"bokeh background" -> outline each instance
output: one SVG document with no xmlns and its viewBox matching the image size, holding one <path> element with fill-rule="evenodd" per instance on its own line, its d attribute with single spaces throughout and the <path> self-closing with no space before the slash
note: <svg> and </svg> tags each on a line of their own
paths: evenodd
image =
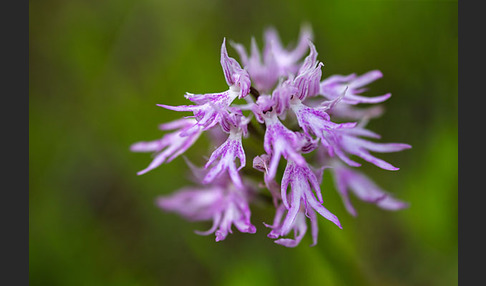
<svg viewBox="0 0 486 286">
<path fill-rule="evenodd" d="M 29 129 L 30 140 L 29 153 L 29 254 L 30 284 L 35 285 L 401 285 L 457 285 L 457 157 L 458 57 L 457 59 L 457 1 L 301 1 L 293 3 L 279 0 L 253 1 L 70 0 L 31 1 L 29 5 L 29 60 L 30 64 Z M 309 23 L 314 31 L 319 60 L 325 63 L 322 75 L 360 73 L 379 68 L 385 77 L 371 85 L 370 94 L 392 93 L 383 116 L 370 122 L 368 127 L 381 134 L 385 142 L 402 142 L 414 145 L 411 150 L 379 156 L 402 168 L 397 172 L 384 171 L 370 164 L 363 164 L 363 171 L 395 196 L 411 203 L 411 208 L 398 212 L 388 212 L 353 199 L 359 214 L 355 219 L 346 212 L 328 174 L 324 176 L 323 188 L 327 207 L 339 217 L 344 228 L 340 230 L 324 219 L 320 219 L 319 244 L 311 249 L 309 232 L 297 249 L 287 249 L 266 238 L 268 231 L 261 223 L 272 221 L 273 209 L 264 205 L 252 205 L 252 222 L 258 227 L 255 235 L 235 233 L 217 244 L 212 236 L 197 236 L 192 230 L 208 228 L 210 224 L 188 222 L 174 214 L 164 213 L 155 207 L 154 198 L 189 184 L 186 165 L 181 157 L 140 177 L 135 174 L 151 161 L 150 154 L 130 153 L 129 147 L 132 142 L 160 138 L 158 124 L 177 118 L 177 113 L 156 107 L 157 102 L 174 105 L 187 103 L 182 95 L 187 91 L 198 93 L 225 90 L 226 86 L 219 63 L 219 50 L 223 37 L 248 46 L 253 35 L 261 46 L 263 29 L 271 25 L 277 28 L 285 45 L 295 43 L 302 23 Z M 201 141 L 186 154 L 193 159 L 209 154 L 210 146 Z M 229 54 L 238 59 L 236 52 L 228 46 Z"/>
</svg>

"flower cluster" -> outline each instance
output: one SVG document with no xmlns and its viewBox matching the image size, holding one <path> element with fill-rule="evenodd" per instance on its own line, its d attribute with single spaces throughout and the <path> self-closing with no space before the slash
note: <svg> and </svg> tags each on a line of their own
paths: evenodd
<svg viewBox="0 0 486 286">
<path fill-rule="evenodd" d="M 387 210 L 396 210 L 408 207 L 406 203 L 392 197 L 357 169 L 363 160 L 386 170 L 398 170 L 398 168 L 370 153 L 397 152 L 411 147 L 405 143 L 376 143 L 372 139 L 380 139 L 379 135 L 365 128 L 367 121 L 380 115 L 382 110 L 380 105 L 362 108 L 359 104 L 378 104 L 390 98 L 390 94 L 371 97 L 362 95 L 366 85 L 382 77 L 381 71 L 374 70 L 361 75 L 333 75 L 323 79 L 322 74 L 323 63 L 317 59 L 318 54 L 312 41 L 313 35 L 309 27 L 302 27 L 297 45 L 290 49 L 283 46 L 276 31 L 269 28 L 264 35 L 264 46 L 261 54 L 254 38 L 251 43 L 251 55 L 241 44 L 231 43 L 239 55 L 242 65 L 228 54 L 224 39 L 221 48 L 221 64 L 228 89 L 222 92 L 203 94 L 186 93 L 185 98 L 194 104 L 178 106 L 158 105 L 163 108 L 182 113 L 180 119 L 160 125 L 162 131 L 171 131 L 158 140 L 132 144 L 131 150 L 137 152 L 154 152 L 154 158 L 148 167 L 137 174 L 143 174 L 178 157 L 191 147 L 203 133 L 207 133 L 216 146 L 204 166 L 198 167 L 186 160 L 194 175 L 197 186 L 184 188 L 169 196 L 162 196 L 157 199 L 157 205 L 163 210 L 175 212 L 190 220 L 197 221 L 213 220 L 213 225 L 207 232 L 196 232 L 203 235 L 214 233 L 217 241 L 224 240 L 234 225 L 240 232 L 255 233 L 256 228 L 250 221 L 250 204 L 262 197 L 271 197 L 275 210 L 275 217 L 272 224 L 264 224 L 270 229 L 268 237 L 274 239 L 276 243 L 288 247 L 296 247 L 307 232 L 307 218 L 310 222 L 313 245 L 317 243 L 318 216 L 322 216 L 342 229 L 339 219 L 324 206 L 321 185 L 324 170 L 328 169 L 333 175 L 336 188 L 341 197 L 348 212 L 355 216 L 356 212 L 351 203 L 348 194 L 349 190 L 359 199 Z M 263 146 L 264 154 L 252 154 L 252 150 L 245 151 L 243 141 L 255 140 Z M 246 167 L 246 154 L 252 157 L 252 166 Z M 285 170 L 279 176 L 279 167 Z M 251 168 L 260 171 L 251 173 Z"/>
</svg>

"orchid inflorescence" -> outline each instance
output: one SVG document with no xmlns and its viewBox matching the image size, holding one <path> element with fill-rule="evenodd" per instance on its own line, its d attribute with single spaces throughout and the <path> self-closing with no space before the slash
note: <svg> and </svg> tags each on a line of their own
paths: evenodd
<svg viewBox="0 0 486 286">
<path fill-rule="evenodd" d="M 154 158 L 148 167 L 138 173 L 143 174 L 165 163 L 170 162 L 191 147 L 203 133 L 207 133 L 216 147 L 203 167 L 198 167 L 184 157 L 198 186 L 184 188 L 169 196 L 162 196 L 157 199 L 157 205 L 164 210 L 175 212 L 192 221 L 213 220 L 213 225 L 208 231 L 196 233 L 204 235 L 214 233 L 217 241 L 225 240 L 233 225 L 241 232 L 255 233 L 256 229 L 250 220 L 250 203 L 266 197 L 271 199 L 275 208 L 275 216 L 272 224 L 265 224 L 270 230 L 268 236 L 277 243 L 289 247 L 297 247 L 307 230 L 307 218 L 310 222 L 313 245 L 317 243 L 318 214 L 342 228 L 338 218 L 324 206 L 320 187 L 324 169 L 329 169 L 334 178 L 336 188 L 348 212 L 356 217 L 356 211 L 350 202 L 348 190 L 363 201 L 375 204 L 382 209 L 395 210 L 405 208 L 408 204 L 393 197 L 356 169 L 362 165 L 350 158 L 352 154 L 385 170 L 398 170 L 398 168 L 374 156 L 370 152 L 395 152 L 410 148 L 410 145 L 398 143 L 376 143 L 369 139 L 379 139 L 380 135 L 364 128 L 369 119 L 380 116 L 382 112 L 381 106 L 362 108 L 357 104 L 378 104 L 390 98 L 390 94 L 372 97 L 362 96 L 366 85 L 382 77 L 382 73 L 376 69 L 361 75 L 333 75 L 321 80 L 323 63 L 318 61 L 311 28 L 303 26 L 296 46 L 292 49 L 284 48 L 275 29 L 270 28 L 265 31 L 263 53 L 259 51 L 256 41 L 252 39 L 250 56 L 241 44 L 230 43 L 239 54 L 243 67 L 227 54 L 225 38 L 221 47 L 221 64 L 228 89 L 222 92 L 203 94 L 186 93 L 185 98 L 192 101 L 194 105 L 172 106 L 158 104 L 163 108 L 179 112 L 192 112 L 194 116 L 187 116 L 159 126 L 162 131 L 171 131 L 158 140 L 133 144 L 130 149 L 135 152 L 154 152 Z M 246 167 L 246 156 L 243 141 L 254 140 L 263 146 L 262 152 L 248 148 L 247 152 L 254 153 L 252 167 Z M 285 161 L 286 165 L 280 180 L 279 167 Z M 292 230 L 294 238 L 289 237 Z"/>
</svg>

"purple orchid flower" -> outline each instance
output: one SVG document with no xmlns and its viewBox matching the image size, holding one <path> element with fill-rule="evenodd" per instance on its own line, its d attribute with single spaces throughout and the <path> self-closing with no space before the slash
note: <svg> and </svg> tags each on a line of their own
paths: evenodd
<svg viewBox="0 0 486 286">
<path fill-rule="evenodd" d="M 232 45 L 238 53 L 245 68 L 247 69 L 256 88 L 262 92 L 268 92 L 277 82 L 279 78 L 292 74 L 298 71 L 300 67 L 299 61 L 304 55 L 308 48 L 307 41 L 312 40 L 313 36 L 312 32 L 309 26 L 302 26 L 298 43 L 294 50 L 288 50 L 283 47 L 277 32 L 274 28 L 269 28 L 265 31 L 264 40 L 264 46 L 263 57 L 261 55 L 256 42 L 252 37 L 251 46 L 251 56 L 248 55 L 243 45 L 234 43 Z"/>
<path fill-rule="evenodd" d="M 354 128 L 346 129 L 335 129 L 333 135 L 327 138 L 332 144 L 333 152 L 342 160 L 349 165 L 355 167 L 361 166 L 361 164 L 350 159 L 345 153 L 355 155 L 383 169 L 394 171 L 400 169 L 394 166 L 389 163 L 374 156 L 369 153 L 370 151 L 384 153 L 401 151 L 412 147 L 410 145 L 402 143 L 378 143 L 366 140 L 358 137 L 359 136 L 379 139 L 381 136 L 371 131 L 358 126 Z M 332 157 L 332 152 L 329 153 Z"/>
<path fill-rule="evenodd" d="M 271 27 L 266 30 L 264 34 L 265 43 L 264 54 L 273 54 L 279 68 L 279 76 L 287 76 L 289 73 L 294 74 L 299 70 L 300 66 L 299 60 L 302 58 L 307 51 L 308 45 L 308 40 L 313 40 L 313 35 L 312 31 L 310 27 L 304 25 L 301 29 L 298 42 L 294 49 L 285 49 L 282 44 L 278 33 L 275 29 Z"/>
<path fill-rule="evenodd" d="M 226 48 L 226 39 L 224 39 L 221 49 L 221 64 L 227 84 L 235 90 L 239 91 L 238 97 L 242 98 L 249 94 L 251 84 L 250 77 L 247 71 L 241 68 L 240 64 L 233 58 L 229 57 Z"/>
<path fill-rule="evenodd" d="M 241 115 L 233 114 L 227 114 L 226 117 L 225 124 L 222 124 L 229 133 L 228 139 L 219 147 L 214 151 L 205 166 L 206 169 L 213 164 L 219 157 L 219 160 L 209 171 L 202 182 L 205 184 L 212 182 L 216 177 L 224 171 L 227 170 L 230 177 L 233 182 L 238 188 L 243 189 L 243 184 L 238 173 L 246 164 L 246 159 L 242 144 L 242 134 L 247 123 L 247 120 L 243 120 Z M 240 166 L 236 168 L 236 158 L 240 159 Z"/>
<path fill-rule="evenodd" d="M 171 110 L 178 111 L 190 111 L 194 113 L 194 118 L 198 121 L 182 135 L 189 135 L 198 130 L 201 129 L 205 131 L 213 127 L 217 124 L 221 122 L 222 117 L 222 113 L 228 109 L 231 103 L 237 96 L 237 92 L 230 90 L 222 93 L 206 94 L 200 95 L 186 94 L 185 97 L 190 100 L 197 103 L 199 105 L 167 106 L 169 105 L 158 104 L 158 106 Z"/>
<path fill-rule="evenodd" d="M 301 205 L 300 209 L 295 218 L 291 223 L 290 227 L 286 227 L 286 231 L 282 232 L 282 229 L 284 225 L 282 219 L 286 210 L 286 209 L 283 205 L 277 206 L 277 208 L 273 224 L 269 225 L 264 223 L 264 225 L 272 229 L 272 230 L 268 235 L 268 237 L 273 239 L 279 238 L 278 240 L 273 241 L 278 244 L 289 248 L 298 246 L 305 235 L 308 227 L 306 221 L 306 217 L 308 217 L 311 223 L 311 233 L 313 242 L 310 246 L 314 246 L 317 244 L 318 230 L 318 225 L 316 212 L 305 205 Z M 280 238 L 278 237 L 283 237 L 288 235 L 293 229 L 294 238 Z"/>
<path fill-rule="evenodd" d="M 320 92 L 320 82 L 322 74 L 322 69 L 323 63 L 316 60 L 318 54 L 315 47 L 313 43 L 309 39 L 308 44 L 310 48 L 310 54 L 307 56 L 296 77 L 293 81 L 293 85 L 297 88 L 298 92 L 295 95 L 301 100 L 305 100 L 306 97 L 312 97 L 316 95 Z"/>
<path fill-rule="evenodd" d="M 191 134 L 191 132 L 195 132 L 201 127 L 204 132 L 220 122 L 222 118 L 222 113 L 227 111 L 233 101 L 237 98 L 242 98 L 248 95 L 251 83 L 249 75 L 247 71 L 241 68 L 236 60 L 228 56 L 224 39 L 221 50 L 221 63 L 226 81 L 229 86 L 229 90 L 219 93 L 197 94 L 186 93 L 185 98 L 197 104 L 195 105 L 169 106 L 168 105 L 158 104 L 158 106 L 171 110 L 178 111 L 192 111 L 197 122 L 193 127 L 187 130 L 185 134 Z"/>
<path fill-rule="evenodd" d="M 333 165 L 332 172 L 335 179 L 335 184 L 338 191 L 342 198 L 347 211 L 355 217 L 357 214 L 349 199 L 348 190 L 349 189 L 361 200 L 366 202 L 375 204 L 382 209 L 391 210 L 399 210 L 408 207 L 409 204 L 394 198 L 391 195 L 384 191 L 365 175 L 359 172 L 346 167 L 342 163 L 335 162 Z"/>
<path fill-rule="evenodd" d="M 307 230 L 306 217 L 309 218 L 311 225 L 311 234 L 313 242 L 310 247 L 317 245 L 318 229 L 318 225 L 316 211 L 342 228 L 336 216 L 331 213 L 322 206 L 322 198 L 319 185 L 322 183 L 323 170 L 328 167 L 322 167 L 313 171 L 310 167 L 302 168 L 289 162 L 284 174 L 282 181 L 282 198 L 287 197 L 286 190 L 290 182 L 293 191 L 295 188 L 297 193 L 289 195 L 296 201 L 289 208 L 284 200 L 278 207 L 274 219 L 273 225 L 264 225 L 273 229 L 267 236 L 273 239 L 286 236 L 293 230 L 295 239 L 285 238 L 276 239 L 275 243 L 288 247 L 296 247 L 300 242 L 304 236 Z M 318 203 L 310 190 L 310 185 L 312 185 L 318 198 Z M 304 190 L 304 197 L 299 200 L 297 205 L 297 198 L 302 192 Z M 282 220 L 285 211 L 287 211 L 286 217 Z"/>
<path fill-rule="evenodd" d="M 328 139 L 334 137 L 334 130 L 341 129 L 348 129 L 356 126 L 356 122 L 342 123 L 338 124 L 331 121 L 329 114 L 325 112 L 329 109 L 327 106 L 309 107 L 302 103 L 299 98 L 295 97 L 291 100 L 290 108 L 296 116 L 299 125 L 307 136 L 311 136 L 313 135 L 320 139 L 321 144 L 328 149 L 332 157 L 334 149 L 332 145 L 333 142 Z"/>
<path fill-rule="evenodd" d="M 320 183 L 316 176 L 315 171 L 311 170 L 309 166 L 302 167 L 289 159 L 282 179 L 281 190 L 282 203 L 289 211 L 282 225 L 281 234 L 287 233 L 290 227 L 301 207 L 301 202 L 303 202 L 306 207 L 309 207 L 316 211 L 321 215 L 335 224 L 340 228 L 342 228 L 337 217 L 329 211 L 322 205 L 323 201 L 320 187 Z M 287 188 L 290 183 L 291 189 L 290 195 L 287 192 Z"/>
<path fill-rule="evenodd" d="M 336 75 L 331 76 L 320 83 L 320 94 L 330 100 L 337 98 L 346 90 L 347 90 L 346 94 L 342 100 L 342 103 L 351 104 L 353 105 L 361 103 L 380 103 L 390 98 L 391 94 L 389 93 L 379 96 L 372 97 L 360 96 L 359 94 L 367 90 L 364 86 L 382 77 L 383 76 L 381 72 L 377 70 L 374 70 L 357 77 L 354 73 L 346 76 Z"/>
<path fill-rule="evenodd" d="M 157 205 L 164 210 L 177 213 L 189 220 L 194 221 L 198 221 L 213 220 L 213 225 L 208 231 L 196 231 L 197 234 L 204 235 L 215 233 L 217 242 L 225 239 L 229 233 L 232 233 L 232 224 L 241 232 L 246 233 L 256 233 L 256 228 L 250 221 L 251 213 L 248 204 L 248 198 L 244 190 L 236 189 L 228 180 L 223 178 L 218 184 L 214 184 L 203 188 L 184 188 L 169 196 L 162 196 L 157 199 Z"/>
<path fill-rule="evenodd" d="M 280 159 L 282 155 L 285 159 L 294 161 L 298 164 L 303 166 L 307 164 L 304 158 L 300 153 L 307 142 L 304 137 L 297 134 L 290 130 L 282 124 L 278 118 L 276 113 L 273 109 L 273 102 L 269 96 L 263 95 L 259 97 L 255 106 L 256 117 L 264 122 L 266 126 L 266 131 L 264 137 L 264 142 L 263 146 L 265 151 L 272 157 L 269 168 L 269 178 L 274 179 Z"/>
<path fill-rule="evenodd" d="M 148 167 L 138 172 L 137 175 L 142 175 L 166 162 L 170 162 L 190 148 L 202 133 L 201 128 L 197 129 L 189 135 L 185 136 L 186 131 L 192 128 L 197 121 L 193 119 L 179 119 L 159 126 L 159 129 L 164 130 L 171 130 L 178 129 L 177 131 L 164 135 L 161 139 L 145 142 L 138 142 L 131 145 L 130 150 L 134 152 L 155 152 L 156 155 Z"/>
<path fill-rule="evenodd" d="M 280 117 L 285 117 L 285 113 L 290 107 L 290 103 L 293 98 L 296 97 L 303 101 L 309 96 L 310 97 L 314 96 L 320 92 L 320 81 L 322 73 L 321 68 L 323 64 L 317 61 L 317 53 L 314 45 L 309 40 L 308 44 L 311 50 L 309 55 L 307 56 L 296 77 L 290 75 L 288 79 L 280 82 L 273 92 L 272 95 L 272 99 L 275 103 L 275 110 Z"/>
<path fill-rule="evenodd" d="M 254 38 L 252 38 L 251 43 L 251 56 L 248 56 L 247 52 L 243 45 L 236 43 L 232 43 L 232 45 L 238 53 L 243 64 L 243 65 L 248 72 L 256 89 L 262 92 L 269 91 L 276 83 L 280 75 L 278 63 L 277 63 L 273 53 L 265 53 L 262 63 L 262 58 L 256 42 Z"/>
</svg>

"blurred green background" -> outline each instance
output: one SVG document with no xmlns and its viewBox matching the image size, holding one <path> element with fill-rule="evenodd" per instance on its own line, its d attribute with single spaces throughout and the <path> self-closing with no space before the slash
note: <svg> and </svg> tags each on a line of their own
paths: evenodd
<svg viewBox="0 0 486 286">
<path fill-rule="evenodd" d="M 457 64 L 457 1 L 303 1 L 293 3 L 282 1 L 188 1 L 126 0 L 88 1 L 30 0 L 29 58 L 30 66 L 29 127 L 30 142 L 29 253 L 30 284 L 35 285 L 416 285 L 457 285 L 457 146 Z M 370 86 L 372 96 L 390 91 L 394 96 L 384 104 L 386 111 L 383 116 L 370 122 L 367 127 L 383 135 L 383 142 L 403 142 L 413 145 L 412 150 L 379 156 L 402 169 L 397 172 L 385 171 L 366 163 L 362 169 L 382 187 L 412 205 L 401 212 L 387 212 L 352 198 L 359 215 L 355 219 L 346 212 L 328 174 L 324 176 L 323 190 L 327 208 L 341 219 L 343 231 L 320 217 L 318 246 L 310 248 L 310 232 L 296 249 L 288 249 L 274 244 L 262 222 L 272 222 L 273 209 L 264 205 L 252 205 L 252 222 L 258 227 L 255 235 L 235 233 L 217 244 L 212 236 L 197 236 L 192 230 L 209 228 L 209 223 L 190 223 L 174 214 L 164 213 L 155 207 L 154 198 L 189 184 L 186 165 L 181 157 L 142 176 L 135 175 L 151 161 L 150 154 L 129 153 L 129 147 L 134 141 L 159 139 L 158 124 L 177 118 L 178 113 L 158 108 L 155 104 L 186 104 L 183 94 L 221 91 L 227 89 L 219 63 L 220 47 L 223 37 L 249 46 L 251 37 L 255 36 L 261 48 L 263 29 L 271 24 L 277 28 L 285 45 L 296 41 L 301 24 L 306 22 L 312 25 L 320 61 L 324 62 L 323 75 L 360 73 L 379 68 L 385 76 Z M 209 146 L 201 141 L 186 154 L 200 163 L 201 154 L 209 155 Z M 238 59 L 236 52 L 228 46 L 229 55 Z"/>
</svg>

